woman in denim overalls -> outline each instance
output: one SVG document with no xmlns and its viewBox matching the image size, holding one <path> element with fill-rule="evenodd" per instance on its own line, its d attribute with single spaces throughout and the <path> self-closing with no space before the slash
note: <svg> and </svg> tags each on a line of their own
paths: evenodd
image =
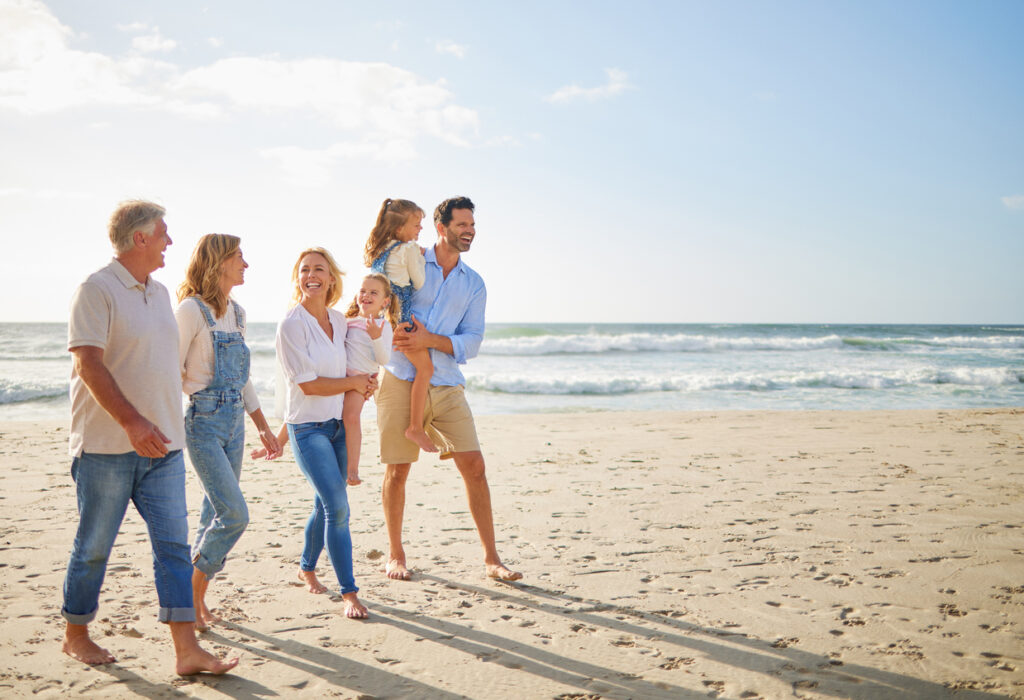
<svg viewBox="0 0 1024 700">
<path fill-rule="evenodd" d="M 245 318 L 243 309 L 228 297 L 232 288 L 244 282 L 245 263 L 237 237 L 220 234 L 209 234 L 201 238 L 194 251 L 178 294 L 180 304 L 176 312 L 184 391 L 191 397 L 185 416 L 186 445 L 190 459 L 205 491 L 198 530 L 192 549 L 193 572 L 192 583 L 197 628 L 202 629 L 218 619 L 205 604 L 205 594 L 210 579 L 223 568 L 227 554 L 235 545 L 248 524 L 248 510 L 239 485 L 244 443 L 244 412 L 250 413 L 269 456 L 278 456 L 280 448 L 263 415 L 249 377 L 250 353 L 244 338 Z"/>
</svg>

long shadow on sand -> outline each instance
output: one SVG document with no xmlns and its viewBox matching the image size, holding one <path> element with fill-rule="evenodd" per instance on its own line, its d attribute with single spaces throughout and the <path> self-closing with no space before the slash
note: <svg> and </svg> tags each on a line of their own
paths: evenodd
<svg viewBox="0 0 1024 700">
<path fill-rule="evenodd" d="M 392 696 L 437 698 L 441 700 L 455 700 L 464 697 L 424 683 L 362 663 L 348 659 L 319 647 L 264 633 L 232 622 L 221 622 L 220 626 L 242 634 L 248 640 L 253 640 L 268 646 L 257 646 L 249 642 L 229 638 L 212 631 L 204 633 L 203 638 L 243 651 L 267 661 L 290 666 L 307 674 L 321 678 L 330 683 L 351 692 L 373 697 L 387 697 Z M 245 686 L 246 680 L 235 677 L 222 676 L 225 682 L 215 684 L 217 691 L 233 698 L 247 698 L 254 697 Z M 284 696 L 302 691 L 305 685 L 303 681 L 298 685 L 282 688 Z M 276 696 L 276 692 L 266 689 L 258 697 Z M 239 673 L 244 674 L 244 668 L 240 667 Z M 202 680 L 212 685 L 209 678 Z M 373 624 L 373 618 L 365 624 Z"/>
<path fill-rule="evenodd" d="M 861 665 L 836 665 L 833 659 L 792 647 L 781 646 L 727 630 L 698 626 L 665 614 L 655 613 L 588 600 L 530 585 L 505 584 L 512 592 L 508 593 L 419 573 L 418 577 L 448 587 L 531 609 L 594 627 L 602 627 L 656 643 L 666 642 L 690 649 L 719 663 L 790 681 L 794 690 L 813 689 L 814 694 L 900 700 L 933 700 L 937 698 L 955 698 L 959 700 L 996 700 L 1005 696 L 969 689 L 953 690 L 941 684 Z M 604 694 L 631 697 L 687 697 L 689 691 L 611 672 L 606 668 L 563 657 L 486 632 L 471 629 L 445 621 L 378 604 L 374 606 L 376 612 L 389 615 L 406 624 L 435 631 L 434 641 L 458 648 L 472 646 L 476 653 L 500 651 L 495 661 L 586 689 L 594 688 L 594 681 L 614 689 L 601 688 Z M 705 693 L 694 693 L 692 697 L 708 697 Z"/>
<path fill-rule="evenodd" d="M 227 674 L 219 676 L 200 674 L 183 678 L 175 677 L 177 681 L 157 684 L 142 677 L 115 662 L 94 667 L 97 671 L 110 675 L 118 685 L 95 690 L 104 694 L 110 694 L 119 689 L 130 691 L 132 695 L 147 698 L 186 698 L 193 697 L 194 693 L 184 691 L 179 688 L 195 684 L 211 687 L 240 700 L 257 700 L 277 695 L 274 691 L 260 684 L 237 675 Z"/>
</svg>

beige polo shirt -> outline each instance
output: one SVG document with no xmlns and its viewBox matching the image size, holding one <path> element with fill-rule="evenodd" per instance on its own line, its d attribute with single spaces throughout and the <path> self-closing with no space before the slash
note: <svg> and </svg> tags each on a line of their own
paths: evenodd
<svg viewBox="0 0 1024 700">
<path fill-rule="evenodd" d="M 127 400 L 170 439 L 169 450 L 183 449 L 185 440 L 181 397 L 182 385 L 179 361 L 178 330 L 167 289 L 150 276 L 144 285 L 138 282 L 116 258 L 110 264 L 89 276 L 76 290 L 71 303 L 68 348 L 95 346 L 104 350 L 103 361 Z M 73 367 L 70 389 L 72 416 L 69 450 L 76 457 L 84 452 L 104 454 L 120 454 L 134 451 L 126 433 L 108 412 L 98 404 Z"/>
</svg>

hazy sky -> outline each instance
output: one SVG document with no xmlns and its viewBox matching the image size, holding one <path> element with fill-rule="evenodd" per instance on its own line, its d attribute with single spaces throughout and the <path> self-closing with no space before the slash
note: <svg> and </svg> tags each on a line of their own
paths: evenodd
<svg viewBox="0 0 1024 700">
<path fill-rule="evenodd" d="M 137 196 L 163 203 L 174 243 L 157 278 L 174 289 L 197 238 L 206 231 L 238 234 L 252 268 L 236 295 L 254 320 L 277 320 L 288 306 L 290 269 L 301 246 L 325 245 L 349 273 L 346 300 L 359 284 L 362 247 L 384 197 L 411 198 L 429 212 L 444 197 L 465 193 L 477 203 L 478 237 L 466 259 L 488 282 L 488 321 L 841 322 L 1024 323 L 1024 1 L 806 2 L 338 2 L 0 0 L 0 321 L 64 320 L 73 287 L 110 257 L 105 221 L 118 201 Z M 433 227 L 425 226 L 421 243 L 433 242 Z"/>
</svg>

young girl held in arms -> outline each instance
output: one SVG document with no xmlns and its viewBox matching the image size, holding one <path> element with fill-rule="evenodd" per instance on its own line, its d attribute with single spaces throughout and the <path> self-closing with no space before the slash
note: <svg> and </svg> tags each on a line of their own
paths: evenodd
<svg viewBox="0 0 1024 700">
<path fill-rule="evenodd" d="M 384 201 L 365 248 L 364 262 L 373 272 L 383 273 L 390 282 L 392 294 L 397 298 L 400 308 L 400 323 L 408 330 L 413 330 L 411 301 L 413 290 L 421 288 L 425 280 L 425 259 L 417 241 L 424 212 L 413 201 L 389 198 Z M 404 353 L 417 371 L 411 388 L 410 421 L 404 435 L 426 452 L 438 452 L 423 428 L 425 404 L 434 368 L 427 349 Z"/>
<path fill-rule="evenodd" d="M 386 364 L 390 357 L 394 326 L 398 320 L 398 300 L 391 290 L 391 285 L 387 277 L 380 273 L 371 273 L 363 279 L 360 290 L 345 313 L 347 320 L 347 329 L 345 341 L 349 375 L 367 374 L 377 375 L 380 365 Z M 348 466 L 347 484 L 355 486 L 362 482 L 358 474 L 361 440 L 361 412 L 366 399 L 362 394 L 350 390 L 344 397 L 342 420 L 345 428 Z"/>
</svg>

